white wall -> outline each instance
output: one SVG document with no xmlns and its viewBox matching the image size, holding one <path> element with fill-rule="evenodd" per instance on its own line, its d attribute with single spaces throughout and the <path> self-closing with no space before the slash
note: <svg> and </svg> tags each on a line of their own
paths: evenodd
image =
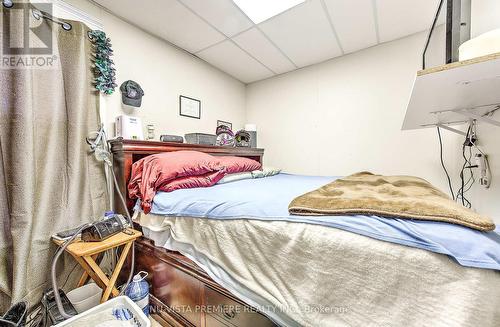
<svg viewBox="0 0 500 327">
<path fill-rule="evenodd" d="M 401 173 L 422 175 L 439 182 L 441 175 L 439 167 L 435 162 L 436 136 L 434 131 L 419 131 L 401 132 L 401 127 L 416 71 L 419 67 L 421 59 L 420 55 L 424 38 L 423 33 L 408 38 L 375 47 L 260 82 L 250 84 L 247 88 L 247 120 L 257 123 L 259 131 L 259 145 L 266 148 L 266 162 L 294 172 L 313 174 L 332 174 L 343 175 L 362 170 L 369 170 L 381 173 Z"/>
<path fill-rule="evenodd" d="M 472 19 L 471 26 L 471 37 L 475 37 L 479 35 L 494 29 L 500 28 L 500 1 L 496 0 L 471 0 L 471 15 Z"/>
<path fill-rule="evenodd" d="M 401 127 L 416 71 L 420 69 L 422 49 L 426 34 L 422 33 L 381 45 L 293 72 L 249 85 L 247 89 L 247 120 L 257 123 L 259 131 L 259 146 L 266 148 L 265 164 L 281 167 L 290 172 L 323 175 L 345 175 L 364 170 L 382 174 L 407 174 L 423 177 L 446 192 L 448 188 L 439 160 L 439 147 L 435 128 L 401 132 Z M 460 148 L 461 138 L 444 130 L 445 160 L 457 186 L 459 168 L 461 164 Z M 499 205 L 493 201 L 499 194 L 499 188 L 495 186 L 486 192 L 489 202 L 484 198 L 474 202 L 479 211 L 492 215 L 500 222 Z M 491 158 L 493 171 L 500 172 L 498 151 Z M 492 146 L 486 146 L 487 151 L 495 151 Z M 484 130 L 484 136 L 491 132 Z"/>
<path fill-rule="evenodd" d="M 108 130 L 114 135 L 114 118 L 121 114 L 133 115 L 141 118 L 144 126 L 152 123 L 155 127 L 156 140 L 163 133 L 182 135 L 189 132 L 215 133 L 217 119 L 232 122 L 235 129 L 243 127 L 245 115 L 245 85 L 203 61 L 125 22 L 86 0 L 64 0 L 68 3 L 84 11 L 101 22 L 107 35 L 111 38 L 114 54 L 113 58 L 117 73 L 117 84 L 130 79 L 138 82 L 145 91 L 141 107 L 137 109 L 121 105 L 121 92 L 117 89 L 113 95 L 105 97 L 104 107 Z M 179 95 L 188 96 L 202 100 L 201 120 L 179 116 Z"/>
<path fill-rule="evenodd" d="M 500 148 L 497 140 L 500 140 L 500 128 L 485 124 L 480 124 L 478 128 L 479 143 L 485 153 L 488 154 L 490 166 L 493 176 L 491 188 L 489 190 L 477 185 L 471 190 L 473 202 L 476 209 L 481 212 L 495 218 L 498 224 L 500 221 Z M 500 28 L 500 1 L 496 0 L 472 0 L 471 5 L 471 15 L 472 19 L 471 26 L 471 37 L 475 37 L 491 30 Z M 500 120 L 500 113 L 496 113 L 494 119 Z"/>
<path fill-rule="evenodd" d="M 471 191 L 471 197 L 474 208 L 478 211 L 495 219 L 497 223 L 500 223 L 500 151 L 497 140 L 500 139 L 500 129 L 486 124 L 479 124 L 478 129 L 479 144 L 488 157 L 493 177 L 490 189 L 486 189 L 481 186 L 476 184 Z M 471 37 L 473 38 L 491 30 L 500 28 L 500 1 L 496 0 L 471 0 Z M 500 115 L 498 112 L 493 118 L 500 121 Z M 460 156 L 455 160 L 462 161 Z M 459 147 L 458 143 L 455 147 Z"/>
<path fill-rule="evenodd" d="M 500 128 L 485 124 L 480 124 L 478 128 L 479 144 L 483 150 L 488 156 L 491 170 L 493 175 L 491 187 L 488 189 L 476 184 L 471 191 L 473 203 L 474 206 L 478 211 L 495 219 L 498 225 L 500 222 L 500 149 L 498 141 L 500 138 Z M 493 118 L 500 121 L 500 115 L 498 112 Z"/>
</svg>

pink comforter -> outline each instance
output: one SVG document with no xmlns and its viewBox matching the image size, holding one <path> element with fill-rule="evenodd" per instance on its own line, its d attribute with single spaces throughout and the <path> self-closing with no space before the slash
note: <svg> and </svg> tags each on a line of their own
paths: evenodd
<svg viewBox="0 0 500 327">
<path fill-rule="evenodd" d="M 254 160 L 241 157 L 217 157 L 204 153 L 196 151 L 178 151 L 155 154 L 148 156 L 136 162 L 132 166 L 131 178 L 128 187 L 128 191 L 131 199 L 140 199 L 142 208 L 145 214 L 150 213 L 152 201 L 157 191 L 161 191 L 168 192 L 183 188 L 208 187 L 215 184 L 228 173 L 236 173 L 261 169 L 261 164 Z"/>
</svg>

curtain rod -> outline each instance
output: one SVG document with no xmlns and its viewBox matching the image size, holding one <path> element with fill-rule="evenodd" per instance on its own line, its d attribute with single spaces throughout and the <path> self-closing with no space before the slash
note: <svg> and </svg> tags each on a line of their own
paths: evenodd
<svg viewBox="0 0 500 327">
<path fill-rule="evenodd" d="M 32 14 L 35 19 L 39 20 L 43 18 L 47 19 L 55 23 L 60 25 L 64 30 L 68 31 L 72 29 L 72 25 L 69 23 L 52 16 L 49 14 L 38 9 L 33 7 L 31 10 L 32 10 Z M 2 0 L 2 3 L 5 8 L 9 9 L 14 7 L 14 2 L 11 0 Z"/>
<path fill-rule="evenodd" d="M 44 18 L 50 20 L 55 23 L 61 25 L 61 26 L 64 30 L 68 31 L 72 29 L 72 25 L 70 23 L 66 22 L 54 17 L 47 13 L 42 11 L 35 8 L 33 9 L 32 10 L 32 14 L 35 19 L 39 20 L 40 18 Z"/>
</svg>

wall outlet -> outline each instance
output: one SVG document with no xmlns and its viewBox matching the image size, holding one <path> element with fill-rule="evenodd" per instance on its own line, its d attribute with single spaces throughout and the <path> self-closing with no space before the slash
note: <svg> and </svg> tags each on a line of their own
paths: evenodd
<svg viewBox="0 0 500 327">
<path fill-rule="evenodd" d="M 479 153 L 475 155 L 476 163 L 480 172 L 480 176 L 479 183 L 486 188 L 489 188 L 491 183 L 491 173 L 489 169 L 489 166 L 487 156 L 484 154 Z"/>
</svg>

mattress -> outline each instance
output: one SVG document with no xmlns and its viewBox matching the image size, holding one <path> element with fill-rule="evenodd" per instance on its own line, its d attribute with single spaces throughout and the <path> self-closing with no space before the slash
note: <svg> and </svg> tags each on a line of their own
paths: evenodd
<svg viewBox="0 0 500 327">
<path fill-rule="evenodd" d="M 324 216 L 318 217 L 292 216 L 288 214 L 288 204 L 295 197 L 333 181 L 335 177 L 304 176 L 281 174 L 257 180 L 244 180 L 206 188 L 178 190 L 170 193 L 159 192 L 154 199 L 151 214 L 139 214 L 138 220 L 144 228 L 145 234 L 159 246 L 182 253 L 202 267 L 214 280 L 247 303 L 255 307 L 282 326 L 355 326 L 359 325 L 410 326 L 430 325 L 437 326 L 495 326 L 500 318 L 500 297 L 497 291 L 500 287 L 500 236 L 497 231 L 487 233 L 452 224 L 368 216 Z"/>
<path fill-rule="evenodd" d="M 151 213 L 165 217 L 188 217 L 220 220 L 247 219 L 270 221 L 284 221 L 319 225 L 330 228 L 340 229 L 375 239 L 408 246 L 447 255 L 462 266 L 500 270 L 500 238 L 499 229 L 491 232 L 482 232 L 465 227 L 448 223 L 358 215 L 352 216 L 297 216 L 288 214 L 288 205 L 292 199 L 307 192 L 314 190 L 336 179 L 335 177 L 290 175 L 291 174 L 280 174 L 275 176 L 259 179 L 243 180 L 205 188 L 182 189 L 171 192 L 158 192 L 154 198 Z M 162 230 L 162 225 L 153 225 L 148 226 L 153 230 Z"/>
<path fill-rule="evenodd" d="M 202 268 L 217 282 L 242 300 L 258 309 L 280 325 L 287 326 L 475 326 L 497 326 L 500 319 L 500 272 L 489 269 L 467 268 L 459 265 L 450 257 L 424 250 L 383 241 L 335 228 L 300 222 L 258 220 L 254 219 L 219 219 L 184 217 L 168 217 L 153 214 L 145 215 L 140 214 L 138 218 L 144 228 L 145 236 L 153 240 L 155 245 L 178 251 L 191 259 Z"/>
</svg>

